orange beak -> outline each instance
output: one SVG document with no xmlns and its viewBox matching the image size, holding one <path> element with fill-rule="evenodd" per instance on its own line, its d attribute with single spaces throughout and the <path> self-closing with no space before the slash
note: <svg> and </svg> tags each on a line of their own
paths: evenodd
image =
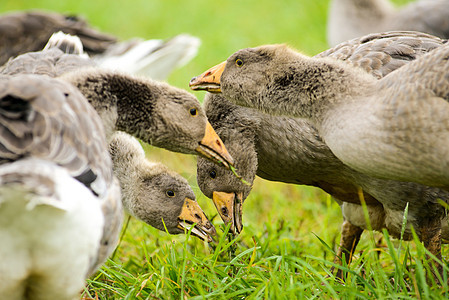
<svg viewBox="0 0 449 300">
<path fill-rule="evenodd" d="M 214 191 L 212 199 L 220 216 L 225 224 L 231 224 L 230 227 L 229 232 L 235 235 L 240 233 L 243 229 L 242 216 L 242 206 L 243 202 L 242 197 L 243 197 L 242 193 L 234 193 L 218 192 Z"/>
<path fill-rule="evenodd" d="M 229 168 L 234 165 L 234 160 L 228 152 L 223 143 L 215 131 L 212 127 L 208 121 L 206 127 L 205 134 L 202 140 L 199 145 L 196 149 L 197 152 L 203 156 L 217 163 L 222 163 L 225 167 Z"/>
<path fill-rule="evenodd" d="M 221 93 L 221 88 L 220 84 L 221 76 L 226 66 L 226 61 L 211 68 L 202 74 L 191 79 L 189 85 L 192 90 L 204 90 L 213 93 Z"/>
<path fill-rule="evenodd" d="M 202 210 L 198 203 L 194 200 L 186 198 L 180 215 L 178 217 L 178 228 L 183 229 L 187 231 L 191 229 L 192 234 L 200 238 L 205 241 L 212 242 L 213 240 L 212 236 L 216 236 L 216 232 L 215 228 Z"/>
</svg>

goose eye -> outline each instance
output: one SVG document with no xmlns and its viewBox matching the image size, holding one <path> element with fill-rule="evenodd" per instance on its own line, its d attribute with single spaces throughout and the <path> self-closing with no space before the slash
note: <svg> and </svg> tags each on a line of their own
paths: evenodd
<svg viewBox="0 0 449 300">
<path fill-rule="evenodd" d="M 175 192 L 171 190 L 167 190 L 169 191 L 166 191 L 166 195 L 171 198 L 175 196 Z"/>
<path fill-rule="evenodd" d="M 215 179 L 217 175 L 215 170 L 211 170 L 213 171 L 210 171 L 209 176 L 210 174 L 210 178 Z"/>
<path fill-rule="evenodd" d="M 243 60 L 241 59 L 236 59 L 235 64 L 239 67 L 241 67 L 243 64 Z"/>
<path fill-rule="evenodd" d="M 196 108 L 191 108 L 190 110 L 190 114 L 193 116 L 195 116 L 199 113 L 198 112 Z"/>
</svg>

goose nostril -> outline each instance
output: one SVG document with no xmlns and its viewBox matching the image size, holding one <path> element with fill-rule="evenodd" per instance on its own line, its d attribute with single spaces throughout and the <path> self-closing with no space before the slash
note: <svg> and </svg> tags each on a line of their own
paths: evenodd
<svg viewBox="0 0 449 300">
<path fill-rule="evenodd" d="M 224 208 L 221 208 L 221 211 L 224 216 L 229 217 L 228 213 L 228 209 L 226 207 L 222 207 Z"/>
</svg>

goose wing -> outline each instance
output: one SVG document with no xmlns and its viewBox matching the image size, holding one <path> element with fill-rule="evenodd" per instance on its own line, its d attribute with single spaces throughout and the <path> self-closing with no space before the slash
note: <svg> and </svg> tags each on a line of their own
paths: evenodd
<svg viewBox="0 0 449 300">
<path fill-rule="evenodd" d="M 41 11 L 27 11 L 7 14 L 0 16 L 0 65 L 4 64 L 10 57 L 29 52 L 42 50 L 50 37 L 54 32 L 61 31 L 70 34 L 79 36 L 83 44 L 86 51 L 90 54 L 94 54 L 103 53 L 108 47 L 116 42 L 116 38 L 110 35 L 95 31 L 82 17 Z"/>
<path fill-rule="evenodd" d="M 420 56 L 444 44 L 447 41 L 425 33 L 409 31 L 392 31 L 390 32 L 369 34 L 363 37 L 349 40 L 316 55 L 315 57 L 330 57 L 339 60 L 346 61 L 355 66 L 361 67 L 367 72 L 379 79 L 385 76 L 391 72 L 401 67 Z"/>
<path fill-rule="evenodd" d="M 79 91 L 70 85 L 59 80 L 37 75 L 0 76 L 0 162 L 10 162 L 25 157 L 35 157 L 52 161 L 67 169 L 72 176 L 76 178 L 92 190 L 96 195 L 103 196 L 112 181 L 112 166 L 108 153 L 101 123 L 96 113 Z"/>
</svg>

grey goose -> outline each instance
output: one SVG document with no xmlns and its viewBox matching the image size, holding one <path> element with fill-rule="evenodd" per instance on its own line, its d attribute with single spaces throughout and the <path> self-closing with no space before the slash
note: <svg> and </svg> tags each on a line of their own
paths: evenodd
<svg viewBox="0 0 449 300">
<path fill-rule="evenodd" d="M 14 76 L 0 76 L 0 240 L 0 252 L 2 259 L 0 266 L 0 299 L 74 299 L 85 285 L 85 279 L 103 263 L 116 246 L 123 216 L 119 185 L 113 174 L 111 160 L 108 153 L 104 130 L 97 114 L 78 90 L 66 82 L 40 75 L 18 75 Z"/>
<path fill-rule="evenodd" d="M 209 120 L 235 160 L 235 167 L 238 173 L 249 185 L 242 182 L 230 171 L 218 167 L 206 159 L 198 158 L 197 169 L 197 182 L 204 195 L 212 199 L 225 224 L 230 224 L 230 231 L 236 234 L 243 230 L 243 205 L 250 193 L 256 175 L 267 180 L 318 187 L 332 196 L 341 207 L 344 219 L 341 231 L 341 238 L 335 261 L 339 263 L 343 253 L 348 264 L 364 230 L 371 229 L 381 232 L 385 227 L 393 238 L 401 238 L 405 206 L 409 203 L 407 220 L 403 240 L 412 240 L 412 226 L 423 240 L 428 231 L 424 226 L 427 218 L 431 218 L 438 212 L 429 210 L 428 204 L 440 200 L 449 201 L 449 193 L 443 190 L 412 183 L 378 179 L 356 171 L 343 164 L 330 150 L 322 140 L 314 126 L 304 119 L 269 115 L 250 108 L 235 105 L 219 94 L 209 94 L 205 96 L 204 105 Z M 449 239 L 449 229 L 445 219 L 441 222 L 442 236 L 445 240 Z M 369 212 L 369 225 L 367 225 L 361 202 L 361 194 Z M 337 277 L 341 278 L 342 274 L 337 272 Z M 432 244 L 429 239 L 426 244 Z"/>
<path fill-rule="evenodd" d="M 239 105 L 253 107 L 268 113 L 307 118 L 316 126 L 321 136 L 335 155 L 347 165 L 361 172 L 380 178 L 415 182 L 431 186 L 449 188 L 449 174 L 447 152 L 444 146 L 449 126 L 444 115 L 449 107 L 447 102 L 449 83 L 447 79 L 447 54 L 449 43 L 444 44 L 378 80 L 362 69 L 329 57 L 307 57 L 283 45 L 270 45 L 239 50 L 225 62 L 204 73 L 202 77 L 192 79 L 191 84 L 195 89 L 201 89 L 204 81 L 204 89 L 220 92 L 228 99 Z"/>
<path fill-rule="evenodd" d="M 214 227 L 208 219 L 195 199 L 195 194 L 186 179 L 160 163 L 147 160 L 143 148 L 135 138 L 121 131 L 114 133 L 109 144 L 109 150 L 112 160 L 114 173 L 120 182 L 123 206 L 128 213 L 140 220 L 162 231 L 167 231 L 172 234 L 181 234 L 191 230 L 192 234 L 206 241 L 211 242 L 216 232 Z"/>
<path fill-rule="evenodd" d="M 396 30 L 416 31 L 431 34 L 445 39 L 449 38 L 449 0 L 421 0 L 413 1 L 401 7 L 397 8 L 388 0 L 330 0 L 327 25 L 327 39 L 330 46 L 335 46 L 340 43 L 350 39 L 360 37 L 367 34 L 381 32 Z"/>
</svg>

